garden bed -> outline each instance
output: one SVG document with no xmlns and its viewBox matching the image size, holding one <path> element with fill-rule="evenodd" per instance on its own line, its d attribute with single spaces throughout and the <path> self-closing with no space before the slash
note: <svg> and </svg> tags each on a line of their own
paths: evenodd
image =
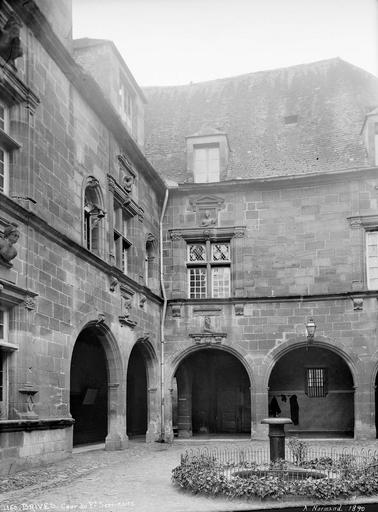
<svg viewBox="0 0 378 512">
<path fill-rule="evenodd" d="M 291 461 L 283 461 L 256 463 L 250 453 L 246 456 L 245 450 L 239 453 L 234 449 L 229 453 L 212 455 L 208 450 L 204 453 L 194 454 L 187 453 L 182 456 L 180 465 L 173 470 L 172 477 L 174 484 L 193 493 L 215 496 L 222 495 L 231 498 L 290 500 L 294 497 L 301 499 L 326 500 L 345 499 L 358 496 L 371 496 L 378 495 L 378 470 L 376 454 L 368 459 L 348 454 L 336 454 L 306 459 L 303 453 L 293 457 Z"/>
</svg>

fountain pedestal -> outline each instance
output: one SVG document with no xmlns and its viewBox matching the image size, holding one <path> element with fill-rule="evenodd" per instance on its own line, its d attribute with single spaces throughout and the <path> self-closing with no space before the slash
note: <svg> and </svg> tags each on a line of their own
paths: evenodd
<svg viewBox="0 0 378 512">
<path fill-rule="evenodd" d="M 285 424 L 292 424 L 292 420 L 289 418 L 266 418 L 261 421 L 262 424 L 269 424 L 270 455 L 270 461 L 273 462 L 278 459 L 285 459 Z"/>
</svg>

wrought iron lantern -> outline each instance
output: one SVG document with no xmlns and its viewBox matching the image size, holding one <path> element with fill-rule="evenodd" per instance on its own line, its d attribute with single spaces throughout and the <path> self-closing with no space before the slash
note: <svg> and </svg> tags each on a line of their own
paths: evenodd
<svg viewBox="0 0 378 512">
<path fill-rule="evenodd" d="M 305 324 L 307 336 L 307 340 L 308 344 L 312 343 L 314 340 L 316 328 L 316 325 L 312 317 L 306 322 L 308 323 Z"/>
</svg>

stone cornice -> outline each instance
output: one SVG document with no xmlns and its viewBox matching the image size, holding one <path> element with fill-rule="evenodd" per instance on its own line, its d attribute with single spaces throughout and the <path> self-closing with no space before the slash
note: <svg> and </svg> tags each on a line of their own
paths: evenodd
<svg viewBox="0 0 378 512">
<path fill-rule="evenodd" d="M 363 228 L 367 230 L 370 229 L 377 229 L 378 227 L 378 214 L 369 214 L 371 215 L 366 215 L 352 216 L 347 218 L 352 229 L 353 228 Z"/>
<path fill-rule="evenodd" d="M 192 306 L 215 305 L 231 305 L 235 304 L 262 303 L 298 302 L 300 303 L 305 302 L 341 300 L 352 300 L 358 298 L 366 299 L 370 298 L 374 298 L 378 299 L 378 290 L 364 290 L 362 291 L 355 291 L 335 293 L 307 295 L 294 295 L 267 297 L 266 296 L 246 297 L 235 297 L 216 299 L 212 298 L 206 299 L 194 299 L 182 298 L 168 299 L 168 305 L 179 304 L 183 306 L 188 305 Z"/>
<path fill-rule="evenodd" d="M 69 427 L 73 425 L 75 421 L 73 418 L 50 418 L 46 419 L 34 419 L 32 420 L 28 419 L 6 420 L 0 420 L 0 432 L 9 432 L 24 431 L 41 430 L 58 429 L 65 428 Z"/>
<path fill-rule="evenodd" d="M 13 307 L 24 302 L 26 308 L 30 309 L 28 305 L 38 294 L 29 290 L 19 287 L 12 283 L 2 279 L 0 279 L 0 303 L 7 305 L 9 307 Z"/>
<path fill-rule="evenodd" d="M 130 156 L 136 166 L 146 177 L 150 183 L 157 187 L 162 195 L 165 191 L 166 187 L 164 182 L 146 158 L 127 130 L 119 116 L 111 104 L 105 97 L 100 87 L 92 77 L 83 71 L 82 67 L 77 64 L 71 55 L 56 35 L 45 17 L 34 0 L 12 0 L 12 7 L 23 22 L 29 27 L 51 57 L 88 104 L 112 133 L 117 140 L 122 150 Z"/>
<path fill-rule="evenodd" d="M 236 238 L 241 238 L 245 236 L 246 226 L 235 226 L 231 227 L 204 227 L 182 228 L 177 228 L 169 229 L 168 231 L 172 240 L 176 240 L 180 239 L 197 241 L 209 239 L 215 241 Z"/>
<path fill-rule="evenodd" d="M 210 194 L 224 193 L 231 190 L 243 189 L 249 185 L 254 189 L 258 190 L 265 189 L 300 188 L 338 182 L 345 182 L 345 180 L 365 179 L 370 178 L 378 180 L 377 176 L 378 172 L 378 167 L 374 167 L 352 168 L 339 171 L 325 171 L 321 173 L 304 174 L 284 176 L 276 176 L 260 178 L 251 178 L 227 180 L 214 183 L 201 183 L 203 184 L 189 183 L 180 184 L 177 186 L 169 187 L 170 194 L 206 194 L 208 190 Z"/>
<path fill-rule="evenodd" d="M 145 295 L 154 302 L 159 304 L 162 303 L 162 298 L 154 293 L 148 288 L 140 284 L 124 274 L 121 270 L 105 261 L 98 256 L 91 252 L 68 236 L 51 226 L 43 219 L 33 212 L 29 211 L 7 196 L 0 193 L 0 210 L 11 216 L 13 220 L 26 223 L 35 230 L 53 242 L 62 247 L 69 252 L 73 253 L 78 257 L 86 261 L 106 274 L 116 277 L 120 283 L 130 287 L 136 291 Z"/>
</svg>

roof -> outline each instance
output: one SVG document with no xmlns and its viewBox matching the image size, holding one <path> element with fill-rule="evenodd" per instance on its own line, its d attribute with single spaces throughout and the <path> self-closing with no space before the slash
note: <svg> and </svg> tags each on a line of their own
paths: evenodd
<svg viewBox="0 0 378 512">
<path fill-rule="evenodd" d="M 73 40 L 73 46 L 74 52 L 79 52 L 88 48 L 93 48 L 97 46 L 110 46 L 113 52 L 116 56 L 120 62 L 122 67 L 126 73 L 129 79 L 136 90 L 140 95 L 141 99 L 146 103 L 146 98 L 144 93 L 135 79 L 132 73 L 128 67 L 124 59 L 115 45 L 113 41 L 105 39 L 89 38 L 81 38 Z"/>
<path fill-rule="evenodd" d="M 338 58 L 313 63 L 181 86 L 143 88 L 148 101 L 145 112 L 145 153 L 157 171 L 166 177 L 179 183 L 193 181 L 186 171 L 186 137 L 202 131 L 204 125 L 227 134 L 231 150 L 226 174 L 222 179 L 258 178 L 334 171 L 369 166 L 366 149 L 360 133 L 366 114 L 378 105 L 378 79 L 367 72 Z"/>
</svg>

